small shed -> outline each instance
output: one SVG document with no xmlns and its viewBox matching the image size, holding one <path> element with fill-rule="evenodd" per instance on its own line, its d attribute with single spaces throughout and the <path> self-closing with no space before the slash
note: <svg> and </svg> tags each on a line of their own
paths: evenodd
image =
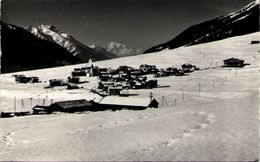
<svg viewBox="0 0 260 162">
<path fill-rule="evenodd" d="M 244 60 L 243 60 L 236 58 L 232 58 L 224 60 L 223 61 L 224 63 L 224 67 L 242 67 L 246 64 L 244 64 Z"/>
<path fill-rule="evenodd" d="M 98 106 L 99 106 L 103 109 L 110 109 L 114 110 L 127 109 L 138 110 L 142 110 L 148 108 L 148 107 L 153 108 L 158 108 L 159 103 L 154 99 L 150 100 L 150 98 L 144 98 L 126 97 L 110 96 L 106 96 L 108 97 L 105 97 L 100 101 Z"/>
<path fill-rule="evenodd" d="M 86 111 L 88 111 L 92 110 L 93 104 L 84 99 L 80 100 L 73 100 L 57 102 L 54 103 L 49 106 L 49 109 L 53 111 L 68 112 Z"/>
</svg>

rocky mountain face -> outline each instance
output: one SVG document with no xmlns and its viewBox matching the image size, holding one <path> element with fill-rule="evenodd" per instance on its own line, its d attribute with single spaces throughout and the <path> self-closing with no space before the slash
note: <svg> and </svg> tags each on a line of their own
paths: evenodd
<svg viewBox="0 0 260 162">
<path fill-rule="evenodd" d="M 49 25 L 42 25 L 38 27 L 34 27 L 30 26 L 25 29 L 21 27 L 3 22 L 1 20 L 1 37 L 2 45 L 1 43 L 2 50 L 1 69 L 1 73 L 4 73 L 44 68 L 67 65 L 87 62 L 90 58 L 94 58 L 94 60 L 102 60 L 109 59 L 117 57 L 117 56 L 106 51 L 106 52 L 94 50 L 91 48 L 81 43 L 72 37 L 67 34 L 60 32 L 56 27 Z"/>
<path fill-rule="evenodd" d="M 163 50 L 172 49 L 182 46 L 188 46 L 197 44 L 210 42 L 227 38 L 235 36 L 247 34 L 259 31 L 259 0 L 256 0 L 238 11 L 198 24 L 190 27 L 185 30 L 177 36 L 171 40 L 165 43 L 155 46 L 144 51 L 144 53 L 158 52 Z"/>
<path fill-rule="evenodd" d="M 41 25 L 37 27 L 30 26 L 25 29 L 40 38 L 43 39 L 50 41 L 57 44 L 61 46 L 71 53 L 74 56 L 78 58 L 82 61 L 84 62 L 88 61 L 90 57 L 92 57 L 96 60 L 102 60 L 114 58 L 116 57 L 115 55 L 104 50 L 100 50 L 91 48 L 86 45 L 83 44 L 71 36 L 58 30 L 55 26 L 51 25 Z"/>
</svg>

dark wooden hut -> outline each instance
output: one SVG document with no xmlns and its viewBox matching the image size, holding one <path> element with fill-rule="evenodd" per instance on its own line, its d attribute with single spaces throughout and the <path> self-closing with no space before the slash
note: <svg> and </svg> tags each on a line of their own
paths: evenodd
<svg viewBox="0 0 260 162">
<path fill-rule="evenodd" d="M 244 62 L 245 61 L 237 58 L 231 58 L 229 59 L 223 60 L 224 64 L 223 68 L 224 67 L 241 67 L 245 66 Z"/>
<path fill-rule="evenodd" d="M 69 112 L 85 111 L 89 111 L 92 110 L 93 106 L 93 104 L 84 99 L 80 100 L 76 100 L 64 101 L 56 102 L 50 105 L 49 108 L 52 111 Z"/>
</svg>

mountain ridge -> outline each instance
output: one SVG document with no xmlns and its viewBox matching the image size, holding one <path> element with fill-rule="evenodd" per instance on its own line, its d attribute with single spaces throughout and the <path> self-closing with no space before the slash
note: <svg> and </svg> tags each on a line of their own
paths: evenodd
<svg viewBox="0 0 260 162">
<path fill-rule="evenodd" d="M 198 24 L 192 26 L 186 29 L 174 38 L 167 42 L 151 47 L 143 52 L 146 53 L 157 52 L 163 50 L 172 49 L 183 46 L 188 46 L 197 44 L 210 42 L 223 39 L 230 37 L 242 35 L 247 34 L 254 32 L 259 31 L 259 0 L 255 0 L 241 9 L 235 12 L 230 13 Z"/>
</svg>

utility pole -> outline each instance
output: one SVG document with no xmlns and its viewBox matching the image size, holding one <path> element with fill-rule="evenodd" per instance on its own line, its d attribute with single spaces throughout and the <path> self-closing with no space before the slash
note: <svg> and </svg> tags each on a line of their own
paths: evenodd
<svg viewBox="0 0 260 162">
<path fill-rule="evenodd" d="M 25 107 L 23 99 L 21 99 L 21 108 L 25 109 Z"/>
<path fill-rule="evenodd" d="M 184 91 L 182 91 L 182 100 L 184 101 L 185 100 Z"/>
<path fill-rule="evenodd" d="M 151 91 L 149 97 L 150 97 L 150 101 L 152 101 L 153 97 L 153 93 Z"/>
</svg>

